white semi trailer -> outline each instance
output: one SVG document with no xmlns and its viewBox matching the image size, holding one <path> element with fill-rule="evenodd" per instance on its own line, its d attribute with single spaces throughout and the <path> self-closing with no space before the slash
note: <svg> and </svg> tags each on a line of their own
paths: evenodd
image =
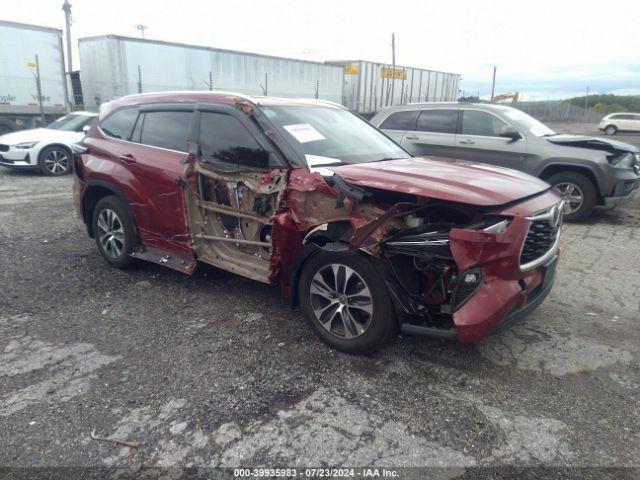
<svg viewBox="0 0 640 480">
<path fill-rule="evenodd" d="M 110 35 L 79 39 L 80 71 L 85 108 L 94 110 L 102 103 L 125 95 L 161 91 L 190 90 L 228 90 L 253 95 L 316 98 L 338 102 L 342 101 L 343 67 L 316 62 L 199 46 Z"/>
<path fill-rule="evenodd" d="M 0 133 L 25 128 L 29 128 L 44 123 L 67 112 L 69 107 L 64 67 L 64 59 L 62 47 L 62 31 L 57 29 L 11 22 L 0 20 Z"/>
</svg>

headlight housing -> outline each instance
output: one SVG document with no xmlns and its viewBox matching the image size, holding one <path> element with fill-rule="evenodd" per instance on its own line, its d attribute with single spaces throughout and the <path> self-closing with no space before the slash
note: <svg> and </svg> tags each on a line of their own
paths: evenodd
<svg viewBox="0 0 640 480">
<path fill-rule="evenodd" d="M 39 142 L 37 141 L 33 141 L 31 142 L 24 142 L 14 145 L 13 144 L 14 148 L 21 150 L 27 150 L 32 148 L 36 146 Z"/>
</svg>

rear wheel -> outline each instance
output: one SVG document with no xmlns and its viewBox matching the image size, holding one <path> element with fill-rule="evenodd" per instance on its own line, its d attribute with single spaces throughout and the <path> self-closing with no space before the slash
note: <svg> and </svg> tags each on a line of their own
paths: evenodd
<svg viewBox="0 0 640 480">
<path fill-rule="evenodd" d="M 332 347 L 348 353 L 360 353 L 370 351 L 382 345 L 390 336 L 395 324 L 395 312 L 384 282 L 373 266 L 370 260 L 358 253 L 346 252 L 321 252 L 310 259 L 303 268 L 299 284 L 299 295 L 302 312 L 311 324 L 316 334 Z"/>
<path fill-rule="evenodd" d="M 136 262 L 129 255 L 138 242 L 135 226 L 128 208 L 115 196 L 108 196 L 99 200 L 94 210 L 93 217 L 93 232 L 99 250 L 104 259 L 113 267 L 123 269 L 130 267 Z"/>
<path fill-rule="evenodd" d="M 604 130 L 607 135 L 615 135 L 617 132 L 617 128 L 613 125 L 609 125 Z"/>
<path fill-rule="evenodd" d="M 576 222 L 584 220 L 590 216 L 595 207 L 597 199 L 597 193 L 596 188 L 592 181 L 584 175 L 572 172 L 563 172 L 551 176 L 547 180 L 554 188 L 564 201 L 564 220 L 571 222 Z"/>
<path fill-rule="evenodd" d="M 38 163 L 40 170 L 44 175 L 55 176 L 63 175 L 69 173 L 71 170 L 71 153 L 66 148 L 59 146 L 51 146 L 43 149 L 39 156 Z"/>
</svg>

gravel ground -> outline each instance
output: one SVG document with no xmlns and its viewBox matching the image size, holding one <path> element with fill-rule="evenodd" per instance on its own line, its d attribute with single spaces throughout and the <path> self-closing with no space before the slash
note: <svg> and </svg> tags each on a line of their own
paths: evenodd
<svg viewBox="0 0 640 480">
<path fill-rule="evenodd" d="M 443 467 L 442 478 L 483 476 L 483 466 L 638 467 L 640 462 L 640 314 L 640 210 L 637 205 L 597 214 L 589 223 L 565 226 L 558 282 L 549 298 L 527 320 L 476 345 L 410 338 L 399 339 L 371 356 L 348 356 L 326 348 L 273 288 L 204 265 L 192 278 L 150 263 L 130 272 L 108 268 L 72 208 L 70 177 L 54 178 L 0 169 L 0 466 L 249 466 Z M 139 442 L 139 449 L 91 439 L 91 430 L 101 436 Z M 569 470 L 567 475 L 582 477 L 585 471 Z M 513 477 L 500 469 L 495 476 Z"/>
</svg>

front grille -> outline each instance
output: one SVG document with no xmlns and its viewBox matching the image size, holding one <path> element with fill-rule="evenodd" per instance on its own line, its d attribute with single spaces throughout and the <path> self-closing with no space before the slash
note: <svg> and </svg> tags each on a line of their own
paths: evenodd
<svg viewBox="0 0 640 480">
<path fill-rule="evenodd" d="M 9 145 L 1 144 L 0 145 L 0 152 L 5 152 L 9 151 Z"/>
<path fill-rule="evenodd" d="M 528 231 L 520 257 L 520 265 L 526 265 L 544 256 L 554 245 L 560 229 L 561 221 L 555 226 L 548 219 L 542 220 L 533 220 Z"/>
</svg>

